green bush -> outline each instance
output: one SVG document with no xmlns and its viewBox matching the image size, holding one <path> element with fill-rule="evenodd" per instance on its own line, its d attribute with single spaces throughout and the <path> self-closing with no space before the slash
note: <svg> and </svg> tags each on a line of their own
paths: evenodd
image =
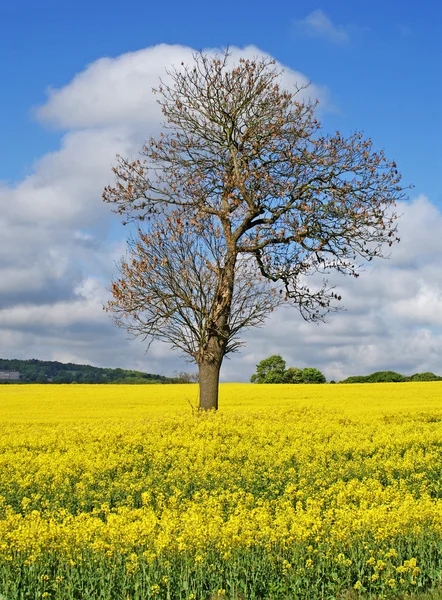
<svg viewBox="0 0 442 600">
<path fill-rule="evenodd" d="M 373 383 L 384 382 L 402 382 L 405 380 L 404 376 L 399 373 L 392 371 L 381 371 L 373 373 L 369 377 L 369 381 Z"/>
<path fill-rule="evenodd" d="M 438 381 L 442 379 L 440 376 L 438 376 L 431 372 L 425 372 L 423 373 L 417 373 L 409 377 L 410 382 L 411 381 Z"/>
<path fill-rule="evenodd" d="M 351 376 L 340 382 L 343 383 L 369 383 L 369 376 Z"/>
</svg>

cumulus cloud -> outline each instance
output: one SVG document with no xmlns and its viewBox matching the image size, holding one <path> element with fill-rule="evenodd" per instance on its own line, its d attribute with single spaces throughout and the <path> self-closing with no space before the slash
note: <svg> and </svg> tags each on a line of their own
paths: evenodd
<svg viewBox="0 0 442 600">
<path fill-rule="evenodd" d="M 124 252 L 126 234 L 101 199 L 102 190 L 112 179 L 111 167 L 117 154 L 136 158 L 146 137 L 158 134 L 162 117 L 151 88 L 158 86 L 160 77 L 167 79 L 166 68 L 192 62 L 193 48 L 162 44 L 112 58 L 102 58 L 89 65 L 61 89 L 48 89 L 47 103 L 33 111 L 41 123 L 62 130 L 59 150 L 45 155 L 35 162 L 32 174 L 13 185 L 0 184 L 0 279 L 2 283 L 0 310 L 1 355 L 73 360 L 113 366 L 123 366 L 171 374 L 176 369 L 188 368 L 186 362 L 161 345 L 152 345 L 147 358 L 144 354 L 145 344 L 128 340 L 124 332 L 114 328 L 101 308 L 108 295 L 106 291 L 118 260 Z M 283 77 L 284 85 L 291 88 L 308 83 L 307 76 L 285 67 Z M 231 47 L 231 59 L 234 63 L 240 56 L 253 57 L 265 54 L 256 47 L 250 46 L 243 49 Z M 325 99 L 327 90 L 313 85 L 302 94 Z"/>
<path fill-rule="evenodd" d="M 191 65 L 194 50 L 184 46 L 161 44 L 156 46 L 125 54 L 115 58 L 104 58 L 97 60 L 80 73 L 67 85 L 60 89 L 48 89 L 48 102 L 36 110 L 36 115 L 39 120 L 55 127 L 66 129 L 93 128 L 120 125 L 127 126 L 142 125 L 146 131 L 154 132 L 158 130 L 162 117 L 160 108 L 151 89 L 159 87 L 159 80 L 170 81 L 165 69 L 180 68 L 181 62 Z M 233 65 L 241 57 L 252 59 L 258 56 L 269 56 L 254 46 L 242 48 L 230 47 L 230 61 Z M 285 66 L 282 80 L 284 85 L 291 90 L 297 84 L 301 86 L 310 83 L 306 76 Z M 319 86 L 313 85 L 302 93 L 300 97 L 324 98 L 326 91 Z M 207 50 L 213 56 L 218 50 Z"/>
<path fill-rule="evenodd" d="M 153 344 L 146 356 L 144 342 L 129 339 L 125 332 L 114 327 L 102 307 L 109 295 L 107 290 L 117 262 L 124 253 L 127 232 L 101 201 L 102 188 L 112 180 L 111 168 L 115 155 L 136 156 L 147 136 L 159 132 L 161 117 L 151 91 L 167 67 L 191 60 L 192 48 L 161 45 L 113 58 L 101 59 L 90 65 L 63 88 L 49 91 L 47 103 L 37 110 L 38 118 L 45 123 L 63 130 L 59 149 L 36 160 L 32 174 L 13 185 L 0 184 L 0 278 L 2 285 L 0 304 L 1 357 L 37 358 L 124 367 L 172 375 L 175 370 L 195 370 L 163 344 Z M 248 346 L 225 362 L 222 371 L 222 380 L 247 381 L 260 360 L 273 353 L 281 353 L 290 365 L 320 367 L 329 378 L 340 379 L 348 375 L 390 368 L 405 372 L 424 370 L 442 371 L 439 367 L 442 350 L 441 318 L 442 298 L 442 269 L 437 258 L 442 254 L 442 215 L 427 198 L 421 196 L 399 208 L 401 244 L 393 249 L 391 260 L 374 263 L 358 280 L 340 279 L 333 280 L 342 296 L 347 312 L 331 315 L 328 324 L 318 326 L 305 323 L 294 310 L 278 310 L 264 327 L 250 331 L 245 337 Z M 308 77 L 286 67 L 283 80 L 288 87 L 306 82 Z M 251 46 L 244 49 L 232 48 L 232 61 L 241 54 L 252 57 L 263 52 Z M 326 95 L 322 87 L 312 86 L 303 93 L 313 97 Z"/>
<path fill-rule="evenodd" d="M 295 22 L 295 28 L 300 31 L 311 37 L 321 38 L 337 44 L 341 44 L 347 42 L 349 39 L 349 34 L 345 28 L 341 26 L 335 25 L 328 15 L 322 9 L 317 9 L 313 11 L 303 19 Z"/>
<path fill-rule="evenodd" d="M 439 259 L 442 252 L 442 215 L 426 196 L 420 196 L 407 203 L 398 205 L 400 245 L 393 246 L 390 259 L 370 263 L 357 279 L 330 275 L 330 280 L 342 295 L 345 311 L 329 315 L 328 323 L 316 325 L 305 322 L 292 311 L 285 309 L 275 314 L 263 329 L 251 332 L 247 336 L 248 346 L 243 351 L 245 362 L 253 367 L 260 360 L 273 353 L 282 354 L 289 364 L 300 367 L 315 366 L 323 370 L 329 379 L 339 380 L 353 374 L 367 374 L 374 371 L 391 369 L 406 374 L 422 371 L 432 371 L 442 375 L 442 266 Z M 231 364 L 229 377 L 240 377 L 240 370 Z"/>
</svg>

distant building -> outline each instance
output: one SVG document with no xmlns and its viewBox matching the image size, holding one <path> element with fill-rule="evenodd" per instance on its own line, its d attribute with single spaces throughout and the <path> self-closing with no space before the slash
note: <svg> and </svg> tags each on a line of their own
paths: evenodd
<svg viewBox="0 0 442 600">
<path fill-rule="evenodd" d="M 19 380 L 20 378 L 20 373 L 15 371 L 0 371 L 0 381 L 4 381 L 9 380 L 7 381 L 15 380 Z"/>
</svg>

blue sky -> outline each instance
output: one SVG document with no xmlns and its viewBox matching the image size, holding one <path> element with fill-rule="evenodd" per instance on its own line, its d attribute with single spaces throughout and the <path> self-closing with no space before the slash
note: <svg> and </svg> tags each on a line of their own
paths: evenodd
<svg viewBox="0 0 442 600">
<path fill-rule="evenodd" d="M 377 0 L 369 3 L 351 2 L 279 2 L 276 10 L 271 10 L 268 2 L 226 2 L 222 5 L 206 2 L 178 2 L 150 3 L 135 1 L 126 8 L 119 2 L 64 2 L 44 0 L 38 3 L 20 1 L 0 7 L 0 43 L 1 71 L 7 92 L 0 97 L 0 124 L 5 151 L 0 167 L 0 178 L 9 180 L 20 178 L 31 169 L 33 160 L 46 151 L 57 147 L 59 135 L 46 131 L 33 119 L 31 108 L 44 102 L 48 86 L 61 87 L 88 64 L 103 56 L 115 57 L 123 53 L 161 43 L 182 44 L 197 49 L 213 47 L 254 45 L 271 54 L 280 62 L 307 74 L 312 80 L 329 88 L 331 100 L 338 112 L 324 122 L 342 129 L 362 129 L 398 160 L 407 182 L 411 182 L 438 202 L 442 202 L 437 173 L 442 149 L 442 88 L 442 52 L 440 38 L 442 7 L 438 2 L 386 2 Z M 322 10 L 342 34 L 342 40 L 333 41 L 324 29 L 315 34 L 300 23 L 317 10 Z"/>
<path fill-rule="evenodd" d="M 435 269 L 442 246 L 442 189 L 440 176 L 442 153 L 442 57 L 440 36 L 442 9 L 438 2 L 280 2 L 273 6 L 262 2 L 189 2 L 147 3 L 136 0 L 126 6 L 112 1 L 43 2 L 18 2 L 0 6 L 0 56 L 3 87 L 0 97 L 0 123 L 2 154 L 0 165 L 0 275 L 4 284 L 0 291 L 0 356 L 75 360 L 112 366 L 125 366 L 166 373 L 188 366 L 167 349 L 158 348 L 146 357 L 140 344 L 128 341 L 104 319 L 100 308 L 115 262 L 125 249 L 120 228 L 100 201 L 100 189 L 109 182 L 112 157 L 118 151 L 136 152 L 145 137 L 158 130 L 158 119 L 149 107 L 143 91 L 135 80 L 141 68 L 146 86 L 153 85 L 167 55 L 179 62 L 181 54 L 197 49 L 253 46 L 257 51 L 270 54 L 291 73 L 299 73 L 312 82 L 311 92 L 321 95 L 321 118 L 325 130 L 361 131 L 398 163 L 405 184 L 413 184 L 409 205 L 402 207 L 405 241 L 395 260 L 369 273 L 363 285 L 343 284 L 348 296 L 347 313 L 332 317 L 332 323 L 312 330 L 293 315 L 293 339 L 303 335 L 310 352 L 284 338 L 285 313 L 269 326 L 248 335 L 249 347 L 225 366 L 224 379 L 248 379 L 256 363 L 271 351 L 282 351 L 288 363 L 320 367 L 335 378 L 380 367 L 414 370 L 442 369 L 442 322 L 429 314 L 442 308 L 442 275 Z M 411 340 L 407 358 L 384 361 L 397 348 L 404 348 L 404 338 Z M 409 284 L 409 295 L 395 290 Z M 120 345 L 125 348 L 124 359 L 115 349 Z M 169 51 L 154 50 L 161 43 Z M 46 322 L 39 330 L 36 320 Z"/>
</svg>

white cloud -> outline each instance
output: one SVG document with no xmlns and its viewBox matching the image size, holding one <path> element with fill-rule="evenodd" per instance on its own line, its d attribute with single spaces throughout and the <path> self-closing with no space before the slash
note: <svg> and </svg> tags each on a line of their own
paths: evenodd
<svg viewBox="0 0 442 600">
<path fill-rule="evenodd" d="M 344 27 L 335 25 L 328 15 L 322 9 L 316 9 L 303 19 L 295 22 L 295 25 L 297 29 L 312 37 L 318 37 L 339 44 L 346 43 L 349 39 L 349 35 L 347 31 Z"/>
<path fill-rule="evenodd" d="M 153 344 L 147 356 L 143 342 L 129 340 L 125 331 L 114 328 L 101 307 L 106 298 L 115 263 L 124 252 L 124 238 L 127 234 L 101 200 L 102 188 L 112 180 L 111 166 L 115 155 L 136 156 L 145 138 L 159 130 L 159 113 L 150 91 L 166 67 L 191 58 L 192 50 L 186 47 L 161 45 L 93 63 L 64 87 L 50 92 L 47 103 L 37 111 L 39 118 L 46 123 L 66 129 L 58 151 L 45 155 L 35 163 L 33 174 L 13 186 L 0 185 L 0 279 L 2 283 L 2 300 L 0 308 L 1 357 L 40 358 L 125 367 L 172 375 L 175 370 L 195 370 L 193 366 L 161 344 Z M 393 248 L 391 260 L 374 263 L 358 280 L 336 279 L 347 312 L 330 316 L 329 323 L 317 326 L 305 323 L 294 310 L 277 311 L 264 327 L 246 333 L 247 346 L 241 353 L 226 360 L 222 370 L 223 380 L 248 380 L 257 362 L 273 353 L 281 353 L 291 365 L 319 367 L 331 378 L 340 379 L 348 375 L 392 368 L 404 372 L 431 370 L 442 374 L 442 335 L 441 331 L 442 271 L 438 258 L 442 253 L 442 215 L 428 199 L 422 196 L 398 208 L 401 244 Z M 286 86 L 305 82 L 307 77 L 287 68 L 284 74 Z M 311 96 L 324 95 L 323 89 L 313 86 L 305 92 Z M 262 54 L 257 48 L 249 47 L 240 51 L 248 56 Z M 240 50 L 232 48 L 234 60 L 239 56 Z"/>
<path fill-rule="evenodd" d="M 442 266 L 439 258 L 442 253 L 442 214 L 426 197 L 420 196 L 409 203 L 401 203 L 397 212 L 402 214 L 398 224 L 401 243 L 392 248 L 390 259 L 371 263 L 358 279 L 330 277 L 343 297 L 344 312 L 329 315 L 328 323 L 317 325 L 306 323 L 293 311 L 285 310 L 277 312 L 263 329 L 249 332 L 247 336 L 248 346 L 243 352 L 245 360 L 253 365 L 272 353 L 282 354 L 288 364 L 301 367 L 314 366 L 323 370 L 327 377 L 339 380 L 350 375 L 390 369 L 409 374 L 419 371 L 432 371 L 442 375 Z M 228 378 L 240 378 L 240 369 L 233 364 L 228 366 Z"/>
<path fill-rule="evenodd" d="M 66 133 L 61 142 L 61 147 L 58 151 L 47 154 L 34 164 L 34 173 L 15 185 L 0 187 L 0 202 L 2 206 L 2 218 L 15 225 L 30 227 L 37 222 L 44 227 L 54 226 L 71 228 L 77 226 L 96 225 L 100 218 L 104 218 L 108 211 L 100 201 L 103 186 L 112 179 L 111 168 L 117 152 L 126 154 L 135 153 L 141 143 L 136 133 L 126 128 L 110 128 L 95 130 L 83 130 Z"/>
<path fill-rule="evenodd" d="M 37 119 L 56 127 L 71 129 L 104 127 L 119 125 L 127 126 L 142 125 L 146 136 L 157 131 L 162 118 L 160 108 L 151 90 L 158 87 L 160 78 L 164 81 L 169 80 L 165 70 L 174 66 L 179 68 L 181 63 L 191 64 L 194 50 L 185 46 L 161 44 L 134 52 L 124 54 L 115 58 L 104 58 L 97 60 L 80 73 L 67 85 L 60 89 L 48 89 L 48 102 L 36 110 Z M 257 56 L 268 56 L 255 46 L 248 46 L 244 48 L 230 47 L 231 62 L 235 63 L 240 56 L 251 59 Z M 283 84 L 291 90 L 295 84 L 306 85 L 309 80 L 302 74 L 286 67 L 283 76 Z M 312 84 L 300 97 L 324 98 L 325 90 Z M 206 50 L 210 54 L 215 54 L 216 50 Z"/>
<path fill-rule="evenodd" d="M 161 114 L 151 90 L 165 74 L 165 69 L 192 60 L 193 49 L 163 44 L 112 58 L 102 58 L 88 66 L 62 89 L 49 89 L 47 103 L 34 111 L 41 122 L 64 130 L 59 149 L 37 160 L 32 174 L 14 185 L 0 184 L 0 279 L 2 283 L 2 302 L 0 306 L 0 323 L 3 355 L 27 358 L 31 356 L 53 359 L 71 357 L 84 362 L 132 367 L 172 374 L 175 369 L 189 368 L 186 362 L 161 345 L 153 345 L 146 359 L 142 342 L 128 341 L 125 333 L 114 328 L 101 306 L 117 262 L 124 252 L 125 243 L 119 222 L 101 200 L 102 189 L 113 179 L 111 168 L 117 153 L 127 156 L 137 156 L 146 138 L 160 130 Z M 308 83 L 305 76 L 286 67 L 283 76 L 286 87 Z M 244 49 L 232 48 L 232 62 L 242 55 L 252 57 L 263 54 L 258 48 L 250 46 Z M 312 85 L 303 95 L 324 98 L 326 90 Z"/>
<path fill-rule="evenodd" d="M 409 320 L 413 320 L 416 324 L 430 326 L 438 326 L 442 327 L 442 280 L 440 279 L 433 282 L 428 282 L 421 279 L 418 282 L 418 290 L 413 297 L 401 299 L 396 305 L 396 314 L 405 319 Z"/>
</svg>

